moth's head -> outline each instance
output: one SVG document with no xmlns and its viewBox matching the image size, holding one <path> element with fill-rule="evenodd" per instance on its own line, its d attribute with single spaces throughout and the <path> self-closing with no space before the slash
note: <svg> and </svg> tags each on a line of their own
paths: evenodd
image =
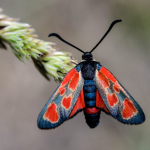
<svg viewBox="0 0 150 150">
<path fill-rule="evenodd" d="M 91 61 L 93 60 L 93 57 L 91 53 L 89 52 L 85 52 L 82 56 L 82 60 Z"/>
</svg>

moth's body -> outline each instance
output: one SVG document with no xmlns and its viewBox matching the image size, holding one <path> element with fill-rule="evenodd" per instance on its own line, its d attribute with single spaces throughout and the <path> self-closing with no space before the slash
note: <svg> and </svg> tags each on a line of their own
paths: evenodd
<svg viewBox="0 0 150 150">
<path fill-rule="evenodd" d="M 85 106 L 84 113 L 86 121 L 90 128 L 94 128 L 99 124 L 100 112 L 100 108 L 99 110 L 96 106 L 96 88 L 95 84 L 93 80 L 95 74 L 96 66 L 100 64 L 94 61 L 84 61 L 79 64 L 81 68 L 81 72 L 82 76 L 84 79 L 84 87 L 83 85 L 84 98 Z"/>
</svg>

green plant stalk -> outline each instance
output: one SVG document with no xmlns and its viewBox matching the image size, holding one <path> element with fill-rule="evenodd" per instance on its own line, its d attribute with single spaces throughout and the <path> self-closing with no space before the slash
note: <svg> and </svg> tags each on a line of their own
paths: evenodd
<svg viewBox="0 0 150 150">
<path fill-rule="evenodd" d="M 2 13 L 2 9 L 0 9 L 0 43 L 0 48 L 6 49 L 6 43 L 10 46 L 12 50 L 15 55 L 20 61 L 24 62 L 24 59 L 31 60 L 32 60 L 34 64 L 41 74 L 48 80 L 51 78 L 58 82 L 61 82 L 67 72 L 75 66 L 74 63 L 76 63 L 72 58 L 70 53 L 66 52 L 58 51 L 56 51 L 55 46 L 56 44 L 51 42 L 47 42 L 39 39 L 37 39 L 37 35 L 33 34 L 34 33 L 34 29 L 30 27 L 30 25 L 25 23 L 21 23 L 17 21 L 19 19 L 11 18 L 3 14 L 1 14 Z"/>
</svg>

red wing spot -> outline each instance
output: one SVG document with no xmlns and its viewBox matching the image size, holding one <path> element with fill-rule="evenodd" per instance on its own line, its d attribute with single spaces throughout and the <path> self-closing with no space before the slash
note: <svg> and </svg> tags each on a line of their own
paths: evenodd
<svg viewBox="0 0 150 150">
<path fill-rule="evenodd" d="M 62 86 L 61 85 L 55 94 L 54 97 L 55 97 L 59 92 L 61 96 L 64 95 L 65 91 L 65 88 Z"/>
<path fill-rule="evenodd" d="M 110 73 L 111 72 L 106 69 L 107 68 L 101 67 L 100 72 L 102 72 L 105 76 L 106 74 L 107 78 L 113 82 L 117 82 L 117 81 L 114 76 Z"/>
<path fill-rule="evenodd" d="M 102 88 L 106 88 L 109 87 L 109 81 L 100 71 L 98 74 L 98 77 L 102 86 L 104 87 Z"/>
<path fill-rule="evenodd" d="M 113 87 L 116 92 L 119 93 L 119 86 L 118 85 L 114 85 Z"/>
<path fill-rule="evenodd" d="M 65 88 L 64 87 L 60 87 L 58 91 L 58 93 L 59 91 L 61 96 L 64 95 L 65 91 Z"/>
<path fill-rule="evenodd" d="M 46 119 L 53 123 L 59 122 L 58 121 L 59 117 L 57 111 L 57 106 L 54 102 L 50 104 L 49 105 L 44 115 L 44 119 Z"/>
<path fill-rule="evenodd" d="M 130 119 L 133 115 L 137 113 L 137 110 L 132 101 L 127 99 L 127 97 L 124 101 L 124 108 L 122 112 L 122 115 L 124 119 Z"/>
<path fill-rule="evenodd" d="M 99 112 L 101 110 L 95 107 L 92 108 L 85 108 L 84 111 L 85 113 L 90 114 L 94 114 Z"/>
<path fill-rule="evenodd" d="M 77 72 L 75 68 L 73 68 L 65 77 L 61 84 L 63 86 L 65 86 L 70 80 Z"/>
<path fill-rule="evenodd" d="M 116 94 L 115 95 L 114 93 L 110 95 L 109 93 L 108 96 L 107 95 L 109 105 L 112 107 L 118 103 L 118 99 L 116 95 Z"/>
<path fill-rule="evenodd" d="M 79 73 L 76 73 L 76 74 L 72 79 L 69 84 L 69 88 L 72 90 L 75 90 L 78 84 L 79 78 Z"/>
<path fill-rule="evenodd" d="M 71 105 L 72 95 L 69 95 L 69 97 L 65 97 L 62 99 L 62 103 L 63 107 L 66 107 L 64 108 L 69 109 Z"/>
<path fill-rule="evenodd" d="M 105 110 L 105 112 L 109 113 L 109 112 L 102 99 L 102 98 L 99 93 L 97 89 L 96 91 L 96 107 L 100 108 L 104 110 Z"/>
<path fill-rule="evenodd" d="M 73 117 L 78 111 L 84 108 L 85 108 L 84 96 L 83 91 L 84 90 L 82 90 L 75 105 L 69 117 Z"/>
</svg>

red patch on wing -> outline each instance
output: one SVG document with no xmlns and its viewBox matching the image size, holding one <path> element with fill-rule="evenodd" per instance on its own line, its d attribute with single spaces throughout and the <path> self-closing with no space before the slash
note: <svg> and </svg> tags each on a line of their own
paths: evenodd
<svg viewBox="0 0 150 150">
<path fill-rule="evenodd" d="M 65 91 L 65 88 L 64 87 L 60 87 L 58 91 L 58 93 L 59 91 L 61 96 L 64 95 Z"/>
<path fill-rule="evenodd" d="M 58 90 L 56 92 L 53 98 L 54 98 L 59 92 L 61 96 L 64 95 L 65 91 L 65 88 L 62 86 L 60 86 Z"/>
<path fill-rule="evenodd" d="M 114 90 L 118 93 L 119 93 L 119 86 L 117 84 L 113 86 Z"/>
<path fill-rule="evenodd" d="M 117 81 L 114 76 L 110 73 L 111 72 L 106 69 L 107 68 L 101 67 L 100 72 L 101 72 L 105 75 L 106 75 L 107 78 L 113 82 L 116 82 Z"/>
<path fill-rule="evenodd" d="M 65 88 L 64 87 L 76 74 L 77 73 L 78 73 L 74 67 L 65 77 L 62 82 L 59 88 L 55 94 L 54 97 L 60 92 L 61 97 L 65 92 Z"/>
<path fill-rule="evenodd" d="M 85 108 L 84 96 L 83 91 L 84 90 L 82 90 L 75 105 L 69 117 L 71 117 L 75 115 L 77 111 L 81 110 L 81 109 Z"/>
<path fill-rule="evenodd" d="M 96 91 L 96 107 L 100 108 L 101 109 L 105 110 L 105 112 L 109 113 L 109 112 L 102 99 L 102 98 L 99 93 L 97 89 Z"/>
<path fill-rule="evenodd" d="M 101 67 L 100 71 L 98 72 L 100 72 L 105 76 L 112 82 L 115 84 L 114 90 L 116 90 L 116 93 L 119 89 L 122 90 L 123 94 L 124 93 L 127 97 L 128 95 L 126 92 L 120 85 L 114 76 L 110 71 L 103 67 Z"/>
<path fill-rule="evenodd" d="M 61 86 L 65 86 L 70 80 L 77 72 L 75 68 L 73 68 L 65 77 L 61 84 Z"/>
<path fill-rule="evenodd" d="M 46 119 L 53 123 L 59 122 L 58 121 L 59 117 L 57 111 L 57 106 L 54 102 L 50 104 L 49 104 L 47 109 L 44 115 L 44 119 Z"/>
<path fill-rule="evenodd" d="M 85 108 L 84 111 L 85 113 L 90 114 L 94 114 L 100 111 L 101 110 L 95 107 L 91 108 Z"/>
<path fill-rule="evenodd" d="M 79 73 L 77 72 L 76 74 L 71 80 L 69 84 L 69 88 L 72 90 L 75 90 L 78 84 L 79 80 Z"/>
<path fill-rule="evenodd" d="M 128 98 L 125 99 L 123 105 L 124 103 L 124 108 L 122 112 L 122 117 L 125 119 L 130 119 L 133 115 L 137 113 L 137 110 L 134 105 L 132 101 L 127 99 Z"/>
<path fill-rule="evenodd" d="M 101 85 L 102 85 L 103 88 L 105 88 L 109 87 L 110 84 L 108 79 L 100 72 L 98 72 L 98 75 L 97 75 Z"/>
<path fill-rule="evenodd" d="M 107 96 L 109 105 L 112 107 L 116 104 L 118 103 L 118 99 L 116 95 L 117 94 L 112 93 L 114 94 L 108 94 Z"/>
<path fill-rule="evenodd" d="M 71 105 L 72 96 L 71 93 L 68 97 L 64 97 L 62 100 L 62 103 L 63 107 L 66 107 L 64 108 L 69 109 Z"/>
</svg>

